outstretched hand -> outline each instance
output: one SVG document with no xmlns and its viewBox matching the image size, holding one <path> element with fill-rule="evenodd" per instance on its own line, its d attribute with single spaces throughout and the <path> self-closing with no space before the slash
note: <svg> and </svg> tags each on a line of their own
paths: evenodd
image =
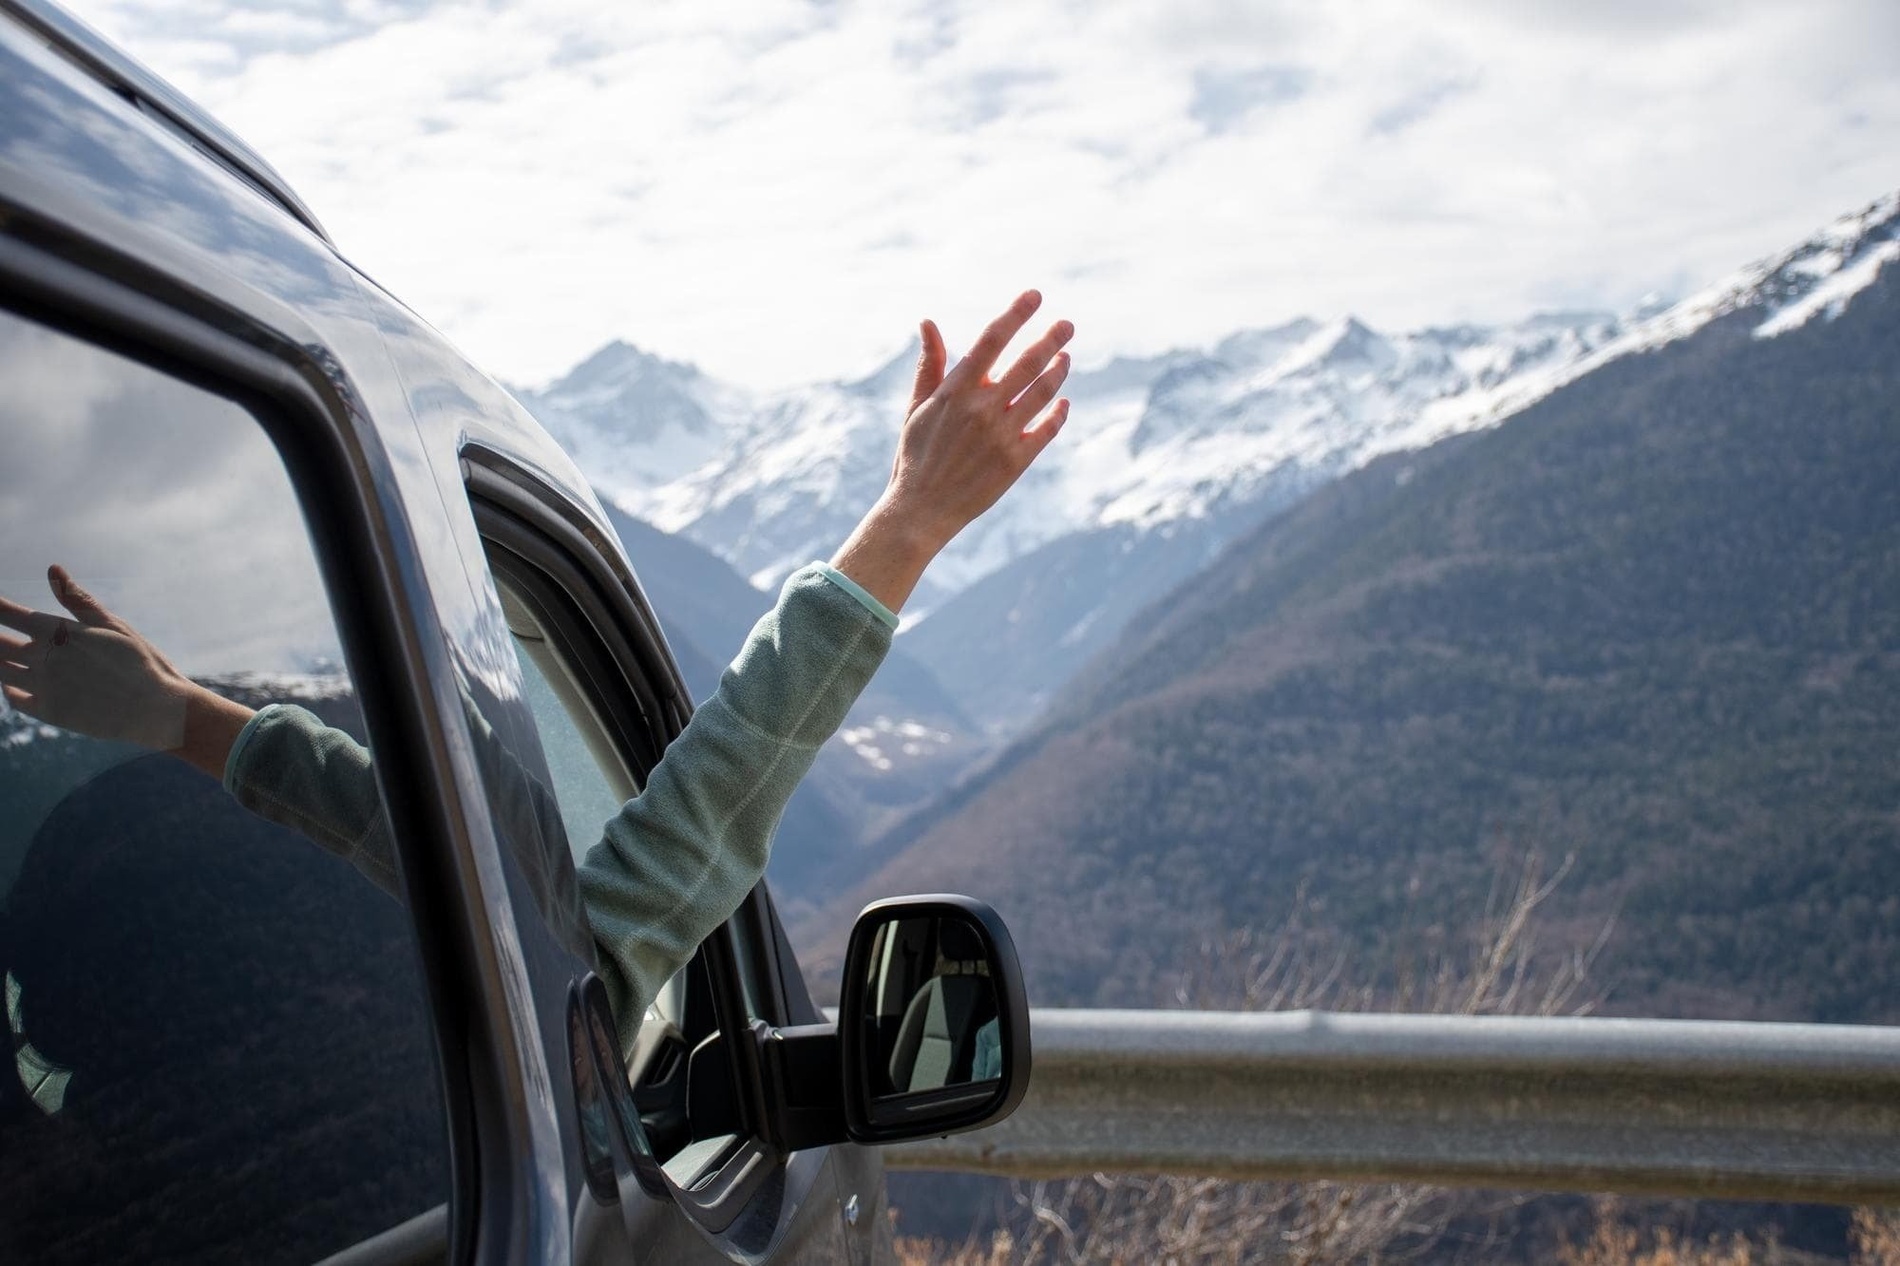
<svg viewBox="0 0 1900 1266">
<path fill-rule="evenodd" d="M 158 751 L 171 751 L 219 776 L 223 757 L 251 710 L 216 695 L 186 678 L 155 646 L 78 585 L 62 567 L 53 566 L 47 576 L 54 596 L 67 615 L 34 610 L 0 596 L 0 688 L 11 706 L 46 723 L 102 740 L 131 742 Z"/>
<path fill-rule="evenodd" d="M 959 363 L 949 369 L 943 338 L 933 322 L 922 322 L 922 350 L 890 480 L 884 495 L 834 559 L 834 564 L 895 612 L 908 597 L 928 562 L 968 525 L 995 504 L 1063 428 L 1070 402 L 1056 398 L 1071 366 L 1064 348 L 1075 332 L 1072 323 L 1058 320 L 998 378 L 989 377 L 1000 355 L 1040 306 L 1041 296 L 1033 290 L 1024 293 L 986 328 Z"/>
</svg>

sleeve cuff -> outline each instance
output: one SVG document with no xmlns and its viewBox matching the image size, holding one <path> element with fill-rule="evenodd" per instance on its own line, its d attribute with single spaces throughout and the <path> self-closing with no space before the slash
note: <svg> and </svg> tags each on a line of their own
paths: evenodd
<svg viewBox="0 0 1900 1266">
<path fill-rule="evenodd" d="M 222 780 L 225 791 L 236 796 L 239 783 L 238 772 L 241 766 L 243 753 L 261 722 L 279 705 L 269 704 L 255 712 L 242 728 L 233 743 L 227 756 Z"/>
<path fill-rule="evenodd" d="M 852 596 L 888 628 L 895 631 L 900 623 L 898 617 L 860 585 L 828 563 L 813 564 L 823 576 Z"/>
</svg>

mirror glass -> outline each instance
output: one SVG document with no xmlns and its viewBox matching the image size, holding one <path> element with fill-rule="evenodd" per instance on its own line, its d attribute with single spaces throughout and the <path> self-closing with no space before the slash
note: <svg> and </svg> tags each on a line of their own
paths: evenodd
<svg viewBox="0 0 1900 1266">
<path fill-rule="evenodd" d="M 865 1061 L 874 1097 L 889 1097 L 997 1081 L 1004 1075 L 998 1001 L 987 940 L 973 920 L 954 912 L 928 916 L 891 919 L 876 930 L 863 984 Z"/>
</svg>

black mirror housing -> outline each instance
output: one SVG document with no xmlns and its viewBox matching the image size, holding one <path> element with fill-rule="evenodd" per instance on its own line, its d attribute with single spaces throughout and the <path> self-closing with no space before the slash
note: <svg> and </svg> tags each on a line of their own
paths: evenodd
<svg viewBox="0 0 1900 1266">
<path fill-rule="evenodd" d="M 865 907 L 854 926 L 846 956 L 838 1022 L 846 1134 L 854 1143 L 877 1144 L 941 1136 L 980 1128 L 1006 1118 L 1023 1100 L 1032 1070 L 1028 1004 L 1016 949 L 1002 918 L 988 904 L 961 895 L 935 894 L 882 900 Z"/>
</svg>

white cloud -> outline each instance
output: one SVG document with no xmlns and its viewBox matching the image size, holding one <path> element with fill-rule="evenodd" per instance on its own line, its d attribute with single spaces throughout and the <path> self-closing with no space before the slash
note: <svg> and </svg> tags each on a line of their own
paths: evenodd
<svg viewBox="0 0 1900 1266">
<path fill-rule="evenodd" d="M 98 0 L 78 7 L 252 141 L 314 206 L 346 252 L 500 375 L 530 382 L 557 373 L 612 336 L 759 386 L 844 374 L 876 365 L 929 313 L 959 339 L 1022 285 L 1039 284 L 1080 328 L 1082 357 L 1207 341 L 1237 327 L 1350 311 L 1387 325 L 1495 317 L 1556 304 L 1626 304 L 1653 287 L 1701 282 L 1900 183 L 1890 140 L 1900 122 L 1900 8 L 1885 0 L 1699 5 L 1377 1 L 1329 7 L 1208 1 L 884 5 L 766 0 L 618 5 L 542 0 L 495 6 L 320 0 L 269 10 L 210 0 L 183 11 L 148 0 Z"/>
<path fill-rule="evenodd" d="M 255 419 L 237 406 L 137 364 L 6 314 L 0 314 L 0 377 L 9 384 L 8 463 L 0 467 L 0 595 L 40 610 L 56 610 L 44 573 L 48 564 L 63 564 L 92 592 L 151 639 L 186 673 L 291 672 L 340 655 L 312 550 L 283 463 Z"/>
</svg>

